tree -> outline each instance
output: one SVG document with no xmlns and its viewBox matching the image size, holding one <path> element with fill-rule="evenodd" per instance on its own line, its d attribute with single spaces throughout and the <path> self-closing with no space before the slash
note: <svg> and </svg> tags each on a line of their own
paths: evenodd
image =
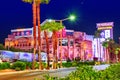
<svg viewBox="0 0 120 80">
<path fill-rule="evenodd" d="M 113 47 L 114 45 L 113 49 L 114 53 L 116 56 L 116 62 L 118 62 L 118 56 L 120 49 L 120 45 L 116 43 L 114 43 Z"/>
<path fill-rule="evenodd" d="M 4 48 L 3 44 L 0 44 L 0 50 L 5 50 L 5 46 Z"/>
<path fill-rule="evenodd" d="M 107 63 L 111 62 L 110 61 L 110 53 L 113 52 L 114 45 L 115 43 L 113 39 L 109 38 L 107 38 L 102 44 L 102 46 L 106 48 L 106 53 Z"/>
<path fill-rule="evenodd" d="M 51 31 L 53 34 L 52 34 L 52 42 L 53 42 L 53 67 L 55 69 L 57 68 L 57 43 L 59 42 L 57 41 L 57 31 L 59 31 L 60 29 L 65 28 L 59 23 L 58 22 L 54 22 L 54 21 L 48 22 L 44 24 L 44 25 L 42 26 L 44 29 L 46 31 L 47 30 L 47 31 Z M 49 52 L 47 54 L 48 55 L 48 59 L 49 59 Z M 47 44 L 48 42 L 46 42 Z M 48 63 L 49 63 L 49 60 Z M 47 40 L 46 40 L 47 41 Z"/>
<path fill-rule="evenodd" d="M 104 41 L 102 44 L 103 47 L 106 48 L 105 51 L 104 55 L 105 53 L 105 57 L 108 64 L 109 62 L 109 58 L 108 45 L 108 41 Z"/>
<path fill-rule="evenodd" d="M 101 38 L 101 35 L 100 34 L 101 34 L 101 30 L 97 30 L 97 31 L 95 31 L 95 35 L 94 35 L 94 38 L 96 38 L 97 39 L 97 51 L 98 51 L 98 55 L 100 53 L 100 61 L 101 61 L 101 45 L 100 45 L 100 38 Z M 100 47 L 100 49 L 98 47 Z M 99 45 L 99 46 L 98 46 Z"/>
<path fill-rule="evenodd" d="M 50 65 L 49 60 L 50 62 L 49 53 L 49 42 L 48 33 L 48 29 L 49 29 L 48 25 L 43 25 L 41 28 L 42 31 L 44 31 L 44 35 L 46 43 L 46 47 L 47 51 L 46 50 L 47 54 L 47 68 L 48 70 Z"/>
<path fill-rule="evenodd" d="M 36 41 L 38 41 L 38 46 L 39 51 L 38 55 L 39 65 L 39 69 L 42 69 L 42 65 L 41 56 L 41 37 L 40 32 L 41 34 L 40 23 L 40 5 L 41 3 L 45 3 L 48 4 L 49 2 L 49 0 L 23 0 L 23 1 L 28 3 L 32 3 L 33 7 L 33 28 L 34 42 L 34 46 L 33 59 L 32 69 L 34 69 L 35 60 L 36 46 Z M 38 23 L 38 40 L 36 38 L 36 23 Z M 37 20 L 37 21 L 36 22 L 36 20 Z"/>
</svg>

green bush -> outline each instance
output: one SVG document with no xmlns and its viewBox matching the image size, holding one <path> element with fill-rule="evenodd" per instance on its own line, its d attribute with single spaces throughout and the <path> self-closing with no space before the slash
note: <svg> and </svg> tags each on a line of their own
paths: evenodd
<svg viewBox="0 0 120 80">
<path fill-rule="evenodd" d="M 39 69 L 39 63 L 36 62 L 35 65 L 35 69 Z"/>
<path fill-rule="evenodd" d="M 8 62 L 3 62 L 5 63 L 0 63 L 0 70 L 5 69 L 9 69 L 10 67 L 10 63 Z"/>
<path fill-rule="evenodd" d="M 109 75 L 109 77 L 113 79 L 120 80 L 120 63 L 118 64 L 114 64 L 107 68 L 105 71 L 106 74 Z M 110 74 L 108 74 L 108 73 L 109 73 Z M 107 77 L 108 77 L 108 76 L 107 75 Z"/>
<path fill-rule="evenodd" d="M 78 65 L 76 66 L 88 65 L 95 65 L 95 61 L 86 61 L 84 62 L 78 62 Z"/>
<path fill-rule="evenodd" d="M 16 71 L 20 71 L 21 69 L 18 67 L 15 68 Z"/>
<path fill-rule="evenodd" d="M 120 80 L 120 64 L 116 64 L 112 65 L 109 65 L 111 66 L 107 68 L 107 69 L 99 71 L 95 70 L 94 70 L 92 66 L 84 65 L 77 68 L 77 70 L 71 73 L 67 76 L 65 78 L 61 78 L 53 77 L 49 76 L 49 74 L 45 76 L 46 79 L 44 80 Z M 65 65 L 69 63 L 64 63 Z"/>
<path fill-rule="evenodd" d="M 42 64 L 43 68 L 45 68 L 46 70 L 47 66 L 45 62 L 44 61 Z"/>
<path fill-rule="evenodd" d="M 74 67 L 78 66 L 78 62 L 74 61 L 72 63 L 72 67 Z"/>
<path fill-rule="evenodd" d="M 80 67 L 78 68 L 77 69 L 77 70 L 71 73 L 67 76 L 64 78 L 61 79 L 66 80 L 120 80 L 120 64 L 115 64 L 113 65 L 112 65 L 106 69 L 104 70 L 99 71 L 93 70 L 94 69 L 90 66 L 86 66 L 88 65 L 84 66 L 86 65 Z"/>
<path fill-rule="evenodd" d="M 87 65 L 95 65 L 95 61 L 85 61 L 84 64 Z"/>
<path fill-rule="evenodd" d="M 72 67 L 72 62 L 65 62 L 67 63 L 62 63 L 62 66 L 65 67 Z"/>
<path fill-rule="evenodd" d="M 32 69 L 32 62 L 25 62 L 26 66 L 26 69 Z"/>
<path fill-rule="evenodd" d="M 91 68 L 93 67 L 87 66 L 82 66 L 78 68 L 77 69 L 76 71 L 69 74 L 69 76 L 65 77 L 65 79 L 63 80 L 98 80 L 96 79 L 97 77 L 97 72 L 96 71 Z"/>
<path fill-rule="evenodd" d="M 25 62 L 22 62 L 18 61 L 14 63 L 13 62 L 12 69 L 20 68 L 20 70 L 25 70 L 26 69 L 26 65 Z"/>
</svg>

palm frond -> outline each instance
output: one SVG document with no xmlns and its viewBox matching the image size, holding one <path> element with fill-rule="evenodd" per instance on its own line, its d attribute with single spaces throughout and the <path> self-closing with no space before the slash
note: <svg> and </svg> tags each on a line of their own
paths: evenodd
<svg viewBox="0 0 120 80">
<path fill-rule="evenodd" d="M 42 27 L 41 25 L 41 30 L 45 30 L 54 31 L 58 31 L 63 28 L 64 28 L 63 25 L 59 24 L 61 23 L 55 22 L 49 22 L 45 23 Z"/>
<path fill-rule="evenodd" d="M 51 1 L 49 0 L 41 0 L 41 3 L 46 4 L 47 4 Z"/>
<path fill-rule="evenodd" d="M 28 3 L 32 3 L 34 1 L 32 0 L 21 0 L 24 2 Z"/>
<path fill-rule="evenodd" d="M 47 4 L 51 1 L 49 0 L 35 0 L 36 4 L 43 3 L 43 4 Z M 24 2 L 28 3 L 32 3 L 34 1 L 32 0 L 21 0 Z"/>
</svg>

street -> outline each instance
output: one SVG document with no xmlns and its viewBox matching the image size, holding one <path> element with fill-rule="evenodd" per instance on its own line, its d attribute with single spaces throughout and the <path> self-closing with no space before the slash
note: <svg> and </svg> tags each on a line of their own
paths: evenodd
<svg viewBox="0 0 120 80">
<path fill-rule="evenodd" d="M 66 76 L 73 71 L 74 71 L 77 69 L 74 67 L 70 68 L 64 68 L 53 70 L 40 70 L 42 71 L 36 70 L 22 71 L 15 72 L 11 73 L 12 72 L 6 73 L 0 73 L 0 80 L 34 80 L 36 78 L 40 80 L 45 80 L 45 77 L 43 76 L 50 74 L 48 75 L 56 77 L 61 78 Z M 104 65 L 97 65 L 93 66 L 93 69 L 99 70 L 103 70 L 107 68 L 108 67 L 110 66 L 107 64 Z"/>
<path fill-rule="evenodd" d="M 43 71 L 45 70 L 41 71 L 34 71 L 22 72 L 24 73 L 19 72 L 19 71 L 15 73 L 11 73 L 7 74 L 8 73 L 4 74 L 0 74 L 0 80 L 34 80 L 36 78 L 42 80 L 44 80 L 44 77 L 42 76 L 49 74 L 50 76 L 59 77 L 65 77 L 66 76 L 71 72 L 76 70 L 76 68 L 61 68 L 63 69 L 52 70 L 46 71 L 48 70 Z"/>
</svg>

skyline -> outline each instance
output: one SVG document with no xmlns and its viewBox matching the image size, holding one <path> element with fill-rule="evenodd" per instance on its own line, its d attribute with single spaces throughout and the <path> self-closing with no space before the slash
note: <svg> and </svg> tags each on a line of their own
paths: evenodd
<svg viewBox="0 0 120 80">
<path fill-rule="evenodd" d="M 74 0 L 69 0 L 69 2 L 64 0 L 51 0 L 49 4 L 41 4 L 41 23 L 46 19 L 62 19 L 67 17 L 71 14 L 75 14 L 77 19 L 73 22 L 69 21 L 65 21 L 63 24 L 65 25 L 67 29 L 72 29 L 76 31 L 80 31 L 85 32 L 90 35 L 94 35 L 95 30 L 97 30 L 96 25 L 96 23 L 107 22 L 114 22 L 114 26 L 113 31 L 114 29 L 113 35 L 115 40 L 118 41 L 118 37 L 120 36 L 120 30 L 119 32 L 120 24 L 120 4 L 119 6 L 120 1 L 107 0 L 103 1 L 105 0 L 78 0 L 72 1 Z M 6 38 L 9 33 L 10 35 L 10 31 L 11 29 L 22 28 L 30 28 L 33 26 L 32 21 L 32 5 L 27 3 L 22 2 L 22 0 L 8 1 L 3 0 L 3 1 L 0 2 L 4 4 L 1 4 L 0 7 L 1 12 L 0 15 L 1 20 L 0 23 L 1 28 L 0 31 L 0 36 L 1 38 L 0 43 L 3 43 L 5 38 Z"/>
</svg>

